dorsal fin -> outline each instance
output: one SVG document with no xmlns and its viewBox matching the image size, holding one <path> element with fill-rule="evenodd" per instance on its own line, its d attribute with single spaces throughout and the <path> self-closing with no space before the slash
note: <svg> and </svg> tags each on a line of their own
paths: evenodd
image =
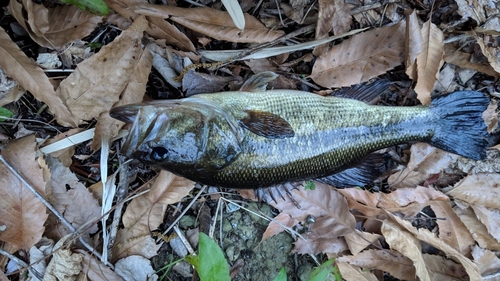
<svg viewBox="0 0 500 281">
<path fill-rule="evenodd" d="M 265 71 L 267 72 L 263 72 L 256 74 L 250 78 L 245 81 L 239 90 L 239 91 L 250 92 L 261 92 L 266 90 L 267 84 L 277 78 L 279 75 L 275 73 L 270 71 Z"/>
<path fill-rule="evenodd" d="M 240 126 L 260 136 L 272 139 L 280 139 L 292 137 L 296 134 L 291 126 L 286 120 L 275 114 L 263 111 L 253 110 L 246 110 L 247 116 L 239 121 Z"/>
</svg>

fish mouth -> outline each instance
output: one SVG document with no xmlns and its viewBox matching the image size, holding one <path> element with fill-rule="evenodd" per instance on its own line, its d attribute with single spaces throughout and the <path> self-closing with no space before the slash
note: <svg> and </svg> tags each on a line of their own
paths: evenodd
<svg viewBox="0 0 500 281">
<path fill-rule="evenodd" d="M 151 127 L 153 127 L 157 124 L 156 120 L 159 121 L 154 107 L 142 104 L 131 104 L 112 108 L 109 113 L 111 117 L 131 125 L 129 133 L 124 142 L 121 151 L 125 156 L 131 157 L 134 152 L 139 148 L 148 136 L 152 133 Z M 164 122 L 165 120 L 160 120 Z"/>
</svg>

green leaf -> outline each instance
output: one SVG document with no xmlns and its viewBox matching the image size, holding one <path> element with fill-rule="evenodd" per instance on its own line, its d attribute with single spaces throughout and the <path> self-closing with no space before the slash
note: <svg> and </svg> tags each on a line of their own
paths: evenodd
<svg viewBox="0 0 500 281">
<path fill-rule="evenodd" d="M 0 122 L 5 120 L 5 118 L 11 118 L 12 118 L 14 114 L 9 110 L 3 107 L 0 107 Z M 4 118 L 2 118 L 3 116 Z"/>
<path fill-rule="evenodd" d="M 199 255 L 190 255 L 185 258 L 190 264 L 194 266 L 199 276 L 201 281 L 211 281 L 215 280 L 220 281 L 230 281 L 229 268 L 227 262 L 224 257 L 223 253 L 220 247 L 211 239 L 204 233 L 200 232 L 199 243 Z"/>
<path fill-rule="evenodd" d="M 287 281 L 287 277 L 285 268 L 283 266 L 280 270 L 280 271 L 277 276 L 272 280 L 274 281 Z"/>
<path fill-rule="evenodd" d="M 342 277 L 337 267 L 334 265 L 335 259 L 334 260 L 333 258 L 328 260 L 322 264 L 313 271 L 309 280 L 310 281 L 342 281 Z"/>
<path fill-rule="evenodd" d="M 315 188 L 315 184 L 313 180 L 309 180 L 304 187 L 305 190 L 314 190 Z"/>
<path fill-rule="evenodd" d="M 74 5 L 80 9 L 85 11 L 86 10 L 93 14 L 101 16 L 107 15 L 109 13 L 109 9 L 105 2 L 102 0 L 61 0 L 61 2 Z"/>
</svg>

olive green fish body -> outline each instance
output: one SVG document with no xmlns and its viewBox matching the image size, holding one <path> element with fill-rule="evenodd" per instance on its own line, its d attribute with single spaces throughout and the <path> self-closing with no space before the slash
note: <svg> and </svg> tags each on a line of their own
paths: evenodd
<svg viewBox="0 0 500 281">
<path fill-rule="evenodd" d="M 414 107 L 389 107 L 371 106 L 355 100 L 320 96 L 305 92 L 274 90 L 265 92 L 250 93 L 232 92 L 199 95 L 195 97 L 209 100 L 218 105 L 235 120 L 245 119 L 248 111 L 263 111 L 277 115 L 287 121 L 295 133 L 293 137 L 281 138 L 270 138 L 258 135 L 245 129 L 241 145 L 241 151 L 233 162 L 209 175 L 203 182 L 224 186 L 243 187 L 263 187 L 282 182 L 322 177 L 333 173 L 353 164 L 373 151 L 393 145 L 410 141 L 429 141 L 433 134 L 432 124 L 437 118 L 428 108 L 420 106 Z"/>
<path fill-rule="evenodd" d="M 157 166 L 201 183 L 216 186 L 238 188 L 252 188 L 265 187 L 289 181 L 319 178 L 331 175 L 350 167 L 373 151 L 409 141 L 424 141 L 451 152 L 475 159 L 483 159 L 486 153 L 488 133 L 481 115 L 489 103 L 489 98 L 478 92 L 462 91 L 434 99 L 431 106 L 397 107 L 368 105 L 359 101 L 341 98 L 325 97 L 305 92 L 289 90 L 273 90 L 253 92 L 228 92 L 196 95 L 187 99 L 157 101 L 113 108 L 110 115 L 132 125 L 123 149 L 125 154 L 153 166 Z"/>
</svg>

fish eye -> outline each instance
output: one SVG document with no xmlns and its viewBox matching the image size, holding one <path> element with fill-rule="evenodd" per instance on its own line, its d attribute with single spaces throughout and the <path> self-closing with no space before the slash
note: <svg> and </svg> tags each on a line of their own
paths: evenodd
<svg viewBox="0 0 500 281">
<path fill-rule="evenodd" d="M 162 161 L 166 160 L 168 154 L 168 150 L 166 148 L 162 147 L 154 147 L 152 150 L 151 155 L 152 159 L 159 162 Z"/>
</svg>

